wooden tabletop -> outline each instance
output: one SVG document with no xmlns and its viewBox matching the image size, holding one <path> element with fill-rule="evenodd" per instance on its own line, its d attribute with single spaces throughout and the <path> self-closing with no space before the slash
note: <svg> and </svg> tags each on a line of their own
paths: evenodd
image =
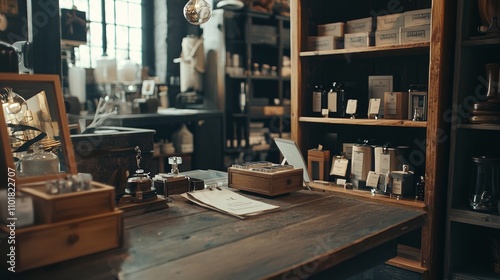
<svg viewBox="0 0 500 280">
<path fill-rule="evenodd" d="M 119 248 L 32 270 L 16 276 L 20 279 L 93 279 L 248 279 L 278 278 L 285 279 L 301 279 L 305 275 L 311 275 L 343 262 L 422 226 L 424 222 L 424 211 L 385 205 L 340 195 L 308 191 L 300 191 L 274 198 L 252 197 L 279 206 L 280 210 L 242 220 L 192 204 L 180 196 L 173 196 L 168 209 L 124 218 L 124 244 Z"/>
</svg>

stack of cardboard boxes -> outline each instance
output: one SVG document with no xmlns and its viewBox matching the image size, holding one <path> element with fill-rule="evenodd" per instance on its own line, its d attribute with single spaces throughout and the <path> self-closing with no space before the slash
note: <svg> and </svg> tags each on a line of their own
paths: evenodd
<svg viewBox="0 0 500 280">
<path fill-rule="evenodd" d="M 341 22 L 331 23 L 318 25 L 317 30 L 317 36 L 308 36 L 308 50 L 316 51 L 358 48 L 373 46 L 382 46 L 426 42 L 430 42 L 430 21 L 431 13 L 430 9 L 421 9 L 407 12 L 387 15 L 350 20 L 345 23 Z"/>
</svg>

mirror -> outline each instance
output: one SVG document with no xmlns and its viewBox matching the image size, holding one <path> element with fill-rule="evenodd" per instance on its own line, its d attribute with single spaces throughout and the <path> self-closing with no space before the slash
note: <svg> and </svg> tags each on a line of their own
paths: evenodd
<svg viewBox="0 0 500 280">
<path fill-rule="evenodd" d="M 8 181 L 15 177 L 18 184 L 58 178 L 70 174 L 76 174 L 76 166 L 70 136 L 59 76 L 55 75 L 43 75 L 3 74 L 0 78 L 0 97 L 2 108 L 0 116 L 0 131 L 2 135 L 3 167 L 8 177 L 4 181 Z"/>
</svg>

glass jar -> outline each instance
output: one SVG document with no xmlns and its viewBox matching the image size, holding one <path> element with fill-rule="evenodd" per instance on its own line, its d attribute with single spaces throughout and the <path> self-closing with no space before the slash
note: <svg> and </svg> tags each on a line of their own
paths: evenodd
<svg viewBox="0 0 500 280">
<path fill-rule="evenodd" d="M 34 152 L 26 155 L 21 159 L 21 170 L 20 174 L 23 176 L 34 176 L 56 174 L 60 172 L 60 162 L 58 157 L 54 153 L 45 151 L 42 144 L 36 144 L 32 146 Z"/>
</svg>

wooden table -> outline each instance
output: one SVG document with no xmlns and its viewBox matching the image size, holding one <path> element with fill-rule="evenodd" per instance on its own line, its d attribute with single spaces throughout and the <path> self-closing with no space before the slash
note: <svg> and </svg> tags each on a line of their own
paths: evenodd
<svg viewBox="0 0 500 280">
<path fill-rule="evenodd" d="M 169 279 L 239 279 L 261 279 L 266 278 L 301 279 L 332 267 L 342 267 L 343 263 L 370 252 L 383 253 L 390 249 L 390 256 L 371 255 L 366 263 L 376 263 L 384 261 L 395 253 L 395 238 L 422 226 L 424 222 L 424 211 L 385 205 L 341 195 L 307 191 L 300 191 L 275 198 L 251 197 L 280 206 L 280 210 L 242 220 L 192 204 L 179 196 L 173 196 L 168 209 L 125 218 L 123 247 L 21 273 L 17 279 Z M 359 261 L 355 269 L 359 270 L 363 265 Z"/>
</svg>

